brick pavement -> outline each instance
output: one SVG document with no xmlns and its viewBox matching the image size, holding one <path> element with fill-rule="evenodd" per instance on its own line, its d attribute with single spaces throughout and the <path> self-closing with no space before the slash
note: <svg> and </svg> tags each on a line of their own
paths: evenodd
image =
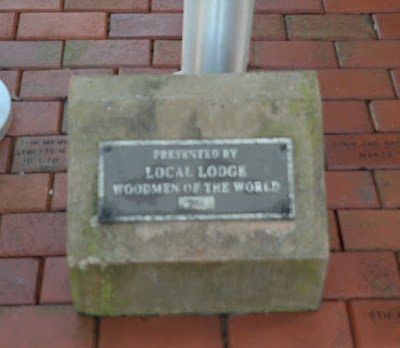
<svg viewBox="0 0 400 348">
<path fill-rule="evenodd" d="M 180 67 L 182 12 L 183 0 L 0 0 L 0 78 L 6 83 L 13 97 L 14 122 L 0 146 L 0 348 L 71 347 L 98 348 L 129 346 L 142 347 L 223 347 L 237 348 L 270 347 L 344 347 L 365 348 L 400 347 L 400 240 L 398 228 L 400 219 L 400 27 L 400 2 L 396 0 L 256 0 L 249 68 L 253 70 L 318 69 L 322 97 L 325 139 L 327 203 L 332 252 L 321 310 L 311 313 L 291 313 L 197 316 L 183 316 L 112 318 L 93 318 L 79 316 L 72 311 L 65 256 L 67 169 L 65 159 L 68 83 L 72 75 L 170 74 Z"/>
</svg>

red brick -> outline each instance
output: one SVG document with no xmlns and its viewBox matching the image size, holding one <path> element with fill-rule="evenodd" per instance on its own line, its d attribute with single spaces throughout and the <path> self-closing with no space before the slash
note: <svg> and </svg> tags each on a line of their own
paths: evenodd
<svg viewBox="0 0 400 348">
<path fill-rule="evenodd" d="M 38 212 L 47 210 L 48 195 L 50 187 L 50 174 L 33 174 L 31 175 L 0 175 L 0 213 Z"/>
<path fill-rule="evenodd" d="M 53 304 L 70 303 L 72 302 L 70 287 L 67 264 L 65 257 L 52 257 L 46 259 L 44 265 L 42 286 L 41 290 L 40 303 L 51 303 Z"/>
<path fill-rule="evenodd" d="M 17 21 L 17 15 L 13 13 L 0 13 L 0 40 L 11 40 L 14 38 Z"/>
<path fill-rule="evenodd" d="M 377 186 L 379 194 L 382 204 L 383 208 L 392 209 L 396 209 L 400 208 L 400 171 L 392 170 L 385 171 L 377 171 L 374 173 Z"/>
<path fill-rule="evenodd" d="M 393 12 L 400 11 L 400 3 L 396 0 L 371 0 L 367 1 L 363 0 L 323 0 L 325 5 L 326 13 L 365 13 L 388 12 Z"/>
<path fill-rule="evenodd" d="M 169 75 L 174 73 L 178 70 L 176 68 L 172 68 L 168 69 L 168 68 L 164 69 L 150 68 L 122 68 L 120 69 L 119 70 L 119 75 L 134 75 L 138 74 L 151 75 L 158 75 L 156 74 Z"/>
<path fill-rule="evenodd" d="M 361 40 L 376 39 L 376 34 L 370 16 L 366 15 L 293 15 L 285 17 L 286 21 L 289 39 L 294 40 L 329 40 L 333 41 L 338 40 Z"/>
<path fill-rule="evenodd" d="M 400 167 L 400 134 L 392 133 L 384 134 L 371 134 L 349 135 L 325 135 L 325 152 L 327 168 L 332 170 L 351 169 L 387 169 Z"/>
<path fill-rule="evenodd" d="M 66 209 L 67 197 L 67 174 L 65 173 L 56 173 L 54 179 L 54 183 L 53 194 L 51 202 L 51 210 L 56 211 L 65 211 Z"/>
<path fill-rule="evenodd" d="M 359 171 L 347 172 L 335 171 L 325 172 L 327 195 L 327 204 L 330 209 L 362 208 L 379 208 L 379 203 L 373 180 L 370 172 Z"/>
<path fill-rule="evenodd" d="M 181 48 L 182 42 L 180 41 L 165 40 L 161 41 L 155 41 L 154 46 L 153 66 L 157 68 L 180 68 L 181 62 Z"/>
<path fill-rule="evenodd" d="M 155 39 L 159 38 L 166 39 L 180 39 L 182 36 L 182 14 L 113 14 L 111 16 L 109 38 L 132 38 L 141 39 L 139 38 Z"/>
<path fill-rule="evenodd" d="M 341 250 L 341 249 L 338 226 L 336 219 L 335 214 L 333 211 L 328 211 L 328 220 L 329 234 L 330 246 L 330 250 L 334 250 L 336 251 Z"/>
<path fill-rule="evenodd" d="M 25 12 L 38 11 L 42 12 L 53 11 L 57 11 L 61 10 L 62 4 L 62 0 L 34 0 L 36 1 L 28 0 L 2 0 L 0 3 L 0 11 L 6 11 Z"/>
<path fill-rule="evenodd" d="M 339 60 L 340 65 L 345 68 L 379 68 L 383 67 L 392 68 L 400 67 L 400 42 L 394 41 L 368 41 L 364 42 L 361 41 L 357 42 L 340 42 L 336 43 Z"/>
<path fill-rule="evenodd" d="M 14 153 L 12 167 L 12 172 L 55 172 L 66 171 L 67 167 L 67 136 L 37 136 L 35 137 L 21 137 L 17 138 L 14 147 Z"/>
<path fill-rule="evenodd" d="M 102 318 L 100 323 L 99 348 L 140 347 L 154 347 L 173 348 L 177 347 L 194 348 L 224 348 L 221 320 L 218 316 L 192 316 L 168 316 L 143 318 L 137 317 L 118 317 L 112 318 L 108 317 Z"/>
<path fill-rule="evenodd" d="M 320 0 L 295 0 L 297 1 L 289 0 L 256 0 L 255 5 L 255 12 L 272 13 L 281 13 L 285 14 L 290 13 L 323 13 L 323 8 Z"/>
<path fill-rule="evenodd" d="M 324 132 L 327 133 L 369 133 L 373 132 L 373 129 L 367 107 L 365 101 L 326 101 L 322 103 Z"/>
<path fill-rule="evenodd" d="M 252 40 L 286 40 L 286 34 L 284 22 L 282 16 L 277 14 L 255 14 L 253 18 L 252 29 Z"/>
<path fill-rule="evenodd" d="M 250 56 L 250 65 L 255 68 L 281 69 L 322 68 L 333 68 L 337 67 L 336 59 L 333 44 L 330 42 L 296 42 L 292 41 L 266 42 L 255 42 L 251 45 Z"/>
<path fill-rule="evenodd" d="M 356 347 L 359 348 L 395 348 L 399 347 L 400 337 L 400 300 L 352 300 L 349 304 L 349 314 L 351 318 Z"/>
<path fill-rule="evenodd" d="M 371 101 L 370 106 L 371 114 L 375 129 L 379 132 L 400 132 L 400 100 L 388 100 L 384 101 Z"/>
<path fill-rule="evenodd" d="M 35 214 L 7 214 L 3 215 L 0 230 L 1 237 L 0 242 L 0 256 L 4 257 L 27 256 L 38 256 L 61 255 L 65 255 L 66 233 L 66 217 L 64 213 L 37 213 Z"/>
<path fill-rule="evenodd" d="M 318 348 L 322 347 L 341 348 L 352 348 L 352 342 L 349 322 L 346 313 L 346 309 L 343 302 L 323 302 L 321 307 L 318 311 L 310 312 L 254 314 L 230 316 L 228 320 L 228 344 L 230 348 L 269 347 L 290 348 L 294 347 L 299 348 Z"/>
<path fill-rule="evenodd" d="M 391 14 L 375 14 L 373 17 L 375 22 L 377 26 L 377 31 L 380 39 L 400 39 L 400 13 L 393 13 Z"/>
<path fill-rule="evenodd" d="M 63 65 L 67 67 L 76 68 L 99 67 L 108 68 L 131 67 L 146 67 L 150 66 L 150 40 L 85 40 L 67 41 L 65 45 Z"/>
<path fill-rule="evenodd" d="M 11 96 L 15 96 L 17 93 L 18 86 L 19 80 L 19 72 L 17 71 L 0 71 L 0 78 L 7 87 L 11 95 Z"/>
<path fill-rule="evenodd" d="M 391 71 L 391 76 L 392 76 L 395 89 L 397 96 L 400 100 L 400 69 L 396 70 Z"/>
<path fill-rule="evenodd" d="M 108 69 L 87 69 L 73 70 L 65 69 L 63 70 L 30 71 L 25 71 L 23 74 L 20 96 L 26 100 L 53 100 L 57 98 L 65 98 L 68 94 L 69 84 L 71 76 L 76 75 L 90 76 L 97 75 L 112 75 L 114 70 Z"/>
<path fill-rule="evenodd" d="M 61 66 L 62 50 L 62 42 L 54 41 L 50 42 L 34 41 L 36 42 L 22 41 L 0 41 L 0 52 L 3 52 L 0 56 L 0 66 L 3 68 L 11 68 L 32 69 L 39 68 L 44 69 L 57 68 Z"/>
<path fill-rule="evenodd" d="M 182 0 L 152 0 L 152 12 L 183 12 L 183 7 L 184 1 Z"/>
<path fill-rule="evenodd" d="M 331 253 L 324 292 L 324 299 L 353 298 L 379 298 L 396 297 L 400 296 L 400 280 L 394 253 L 386 252 L 345 252 L 343 253 Z"/>
<path fill-rule="evenodd" d="M 159 38 L 168 39 L 180 39 L 182 36 L 182 14 L 116 14 L 111 16 L 111 25 L 110 38 L 146 38 L 155 39 Z M 282 16 L 278 15 L 269 15 L 255 14 L 253 22 L 253 29 L 252 38 L 256 40 L 285 40 L 286 36 Z"/>
<path fill-rule="evenodd" d="M 148 12 L 149 6 L 149 0 L 65 0 L 65 7 L 64 7 L 66 11 L 96 11 L 115 12 L 119 13 L 124 12 Z"/>
<path fill-rule="evenodd" d="M 19 102 L 17 103 L 13 103 L 13 120 L 8 134 L 13 136 L 30 135 L 37 135 L 58 134 L 60 125 L 62 103 L 58 102 Z"/>
<path fill-rule="evenodd" d="M 387 99 L 394 98 L 394 94 L 393 89 L 389 75 L 386 70 L 365 70 L 342 69 L 338 70 L 323 70 L 318 72 L 321 92 L 323 99 Z"/>
<path fill-rule="evenodd" d="M 400 223 L 400 211 L 390 210 L 348 210 L 339 212 L 339 218 L 343 241 L 345 250 L 378 250 L 400 250 L 400 235 L 398 232 L 398 227 Z"/>
<path fill-rule="evenodd" d="M 4 137 L 0 142 L 0 173 L 5 173 L 8 171 L 11 157 L 12 149 L 12 139 L 9 137 Z"/>
<path fill-rule="evenodd" d="M 39 260 L 33 259 L 22 259 L 15 258 L 11 259 L 0 259 L 0 305 L 35 304 L 35 293 L 39 267 Z M 1 328 L 0 333 L 0 341 L 3 347 L 4 341 L 1 337 L 1 332 L 4 332 L 5 326 L 0 325 Z M 1 310 L 0 312 L 0 318 L 1 316 Z"/>
<path fill-rule="evenodd" d="M 53 306 L 47 305 L 40 306 L 4 307 L 0 313 L 0 340 L 3 348 L 51 348 L 55 347 L 60 348 L 95 348 L 95 319 L 90 317 L 82 316 L 78 315 L 71 306 Z"/>
<path fill-rule="evenodd" d="M 108 15 L 105 13 L 22 13 L 19 20 L 17 38 L 20 40 L 62 40 L 85 39 L 101 39 L 107 37 L 107 27 Z"/>
</svg>

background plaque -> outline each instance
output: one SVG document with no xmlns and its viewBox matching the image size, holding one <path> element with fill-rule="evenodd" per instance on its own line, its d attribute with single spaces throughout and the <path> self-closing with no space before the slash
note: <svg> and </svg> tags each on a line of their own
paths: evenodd
<svg viewBox="0 0 400 348">
<path fill-rule="evenodd" d="M 101 142 L 99 148 L 98 217 L 101 222 L 138 221 L 245 219 L 290 219 L 295 217 L 293 176 L 292 140 L 288 138 L 258 138 L 254 139 L 210 140 L 167 140 L 145 141 L 115 141 Z"/>
</svg>

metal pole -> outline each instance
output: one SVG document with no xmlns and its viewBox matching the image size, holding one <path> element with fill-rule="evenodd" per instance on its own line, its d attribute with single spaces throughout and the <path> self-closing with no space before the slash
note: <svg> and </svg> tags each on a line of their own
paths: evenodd
<svg viewBox="0 0 400 348">
<path fill-rule="evenodd" d="M 185 0 L 184 7 L 183 34 L 182 61 L 182 74 L 215 73 L 241 73 L 247 71 L 248 56 L 254 7 L 255 0 Z"/>
</svg>

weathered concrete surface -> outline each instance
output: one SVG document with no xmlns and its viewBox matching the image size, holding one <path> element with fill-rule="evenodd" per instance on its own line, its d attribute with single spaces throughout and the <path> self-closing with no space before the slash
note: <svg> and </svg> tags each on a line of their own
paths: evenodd
<svg viewBox="0 0 400 348">
<path fill-rule="evenodd" d="M 99 315 L 281 311 L 316 309 L 320 304 L 329 251 L 327 233 L 320 98 L 316 74 L 312 72 L 275 72 L 238 75 L 97 77 L 93 78 L 73 77 L 69 99 L 68 242 L 68 261 L 75 308 L 80 312 Z M 99 224 L 97 220 L 97 172 L 98 142 L 103 141 L 144 139 L 205 139 L 275 137 L 281 136 L 293 138 L 296 206 L 296 219 L 291 221 L 220 221 Z"/>
</svg>

